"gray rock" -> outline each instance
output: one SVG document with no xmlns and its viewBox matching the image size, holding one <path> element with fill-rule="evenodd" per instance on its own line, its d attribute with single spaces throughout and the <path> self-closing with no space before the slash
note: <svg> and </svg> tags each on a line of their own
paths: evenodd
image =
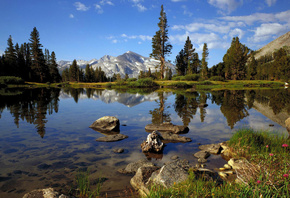
<svg viewBox="0 0 290 198">
<path fill-rule="evenodd" d="M 157 131 L 153 131 L 152 133 L 148 135 L 146 141 L 145 141 L 141 144 L 141 148 L 143 152 L 153 152 L 157 153 L 162 152 L 164 145 L 161 141 L 163 139 L 159 132 Z"/>
<path fill-rule="evenodd" d="M 113 152 L 116 153 L 123 153 L 124 151 L 124 149 L 120 148 L 118 149 L 114 149 Z"/>
<path fill-rule="evenodd" d="M 130 181 L 130 183 L 133 187 L 135 189 L 139 191 L 139 195 L 140 194 L 144 196 L 149 194 L 149 191 L 147 183 L 153 172 L 159 169 L 161 167 L 152 166 L 148 166 L 144 165 L 146 166 L 139 167 L 135 175 Z"/>
<path fill-rule="evenodd" d="M 207 151 L 201 150 L 203 151 L 200 151 L 194 154 L 195 157 L 197 158 L 201 158 L 205 159 L 209 157 L 210 155 L 211 154 Z"/>
<path fill-rule="evenodd" d="M 22 197 L 25 198 L 69 198 L 68 196 L 61 194 L 60 196 L 59 193 L 52 188 L 48 188 L 46 189 L 42 189 L 34 190 L 28 193 L 27 193 Z"/>
<path fill-rule="evenodd" d="M 117 134 L 115 135 L 110 135 L 103 137 L 99 137 L 101 138 L 96 139 L 96 141 L 105 142 L 113 142 L 122 140 L 128 138 L 128 136 L 121 134 Z"/>
<path fill-rule="evenodd" d="M 164 186 L 166 188 L 168 188 L 174 185 L 174 183 L 179 183 L 186 180 L 188 177 L 188 170 L 189 166 L 188 161 L 183 161 L 177 160 L 166 164 L 160 169 L 157 171 L 153 172 L 150 178 L 147 183 L 150 184 L 156 184 Z"/>
<path fill-rule="evenodd" d="M 169 132 L 164 132 L 161 134 L 163 138 L 163 142 L 166 143 L 184 142 L 182 143 L 186 142 L 191 142 L 192 140 L 190 138 L 178 135 L 179 134 L 175 134 L 171 132 L 167 133 Z"/>
<path fill-rule="evenodd" d="M 97 120 L 91 125 L 88 127 L 95 129 L 95 130 L 106 131 L 120 131 L 120 122 L 118 118 L 111 116 L 105 116 Z"/>
<path fill-rule="evenodd" d="M 187 133 L 189 130 L 190 129 L 186 126 L 174 125 L 173 124 L 169 122 L 164 122 L 166 123 L 158 124 L 149 124 L 145 126 L 145 130 L 150 132 L 152 131 L 167 132 L 171 132 L 177 134 L 183 133 Z"/>
<path fill-rule="evenodd" d="M 202 145 L 198 147 L 200 150 L 204 150 L 207 151 L 212 154 L 220 154 L 220 153 L 222 149 L 221 145 L 219 144 L 210 144 L 206 145 Z"/>
<path fill-rule="evenodd" d="M 286 128 L 289 133 L 290 133 L 290 116 L 285 122 Z"/>
<path fill-rule="evenodd" d="M 198 158 L 198 162 L 201 163 L 206 163 L 207 161 L 207 159 L 203 158 Z"/>
<path fill-rule="evenodd" d="M 146 159 L 141 159 L 143 160 L 140 160 L 136 162 L 130 163 L 123 169 L 120 169 L 117 171 L 123 174 L 135 174 L 139 167 L 146 166 L 146 167 L 153 166 L 151 167 L 156 166 L 151 162 L 147 161 Z"/>
<path fill-rule="evenodd" d="M 174 160 L 175 160 L 179 158 L 176 154 L 175 156 L 173 156 L 169 159 Z"/>
</svg>

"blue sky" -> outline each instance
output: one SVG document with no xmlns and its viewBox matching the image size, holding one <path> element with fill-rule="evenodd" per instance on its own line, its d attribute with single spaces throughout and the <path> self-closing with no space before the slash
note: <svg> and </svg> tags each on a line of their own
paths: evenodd
<svg viewBox="0 0 290 198">
<path fill-rule="evenodd" d="M 118 56 L 129 50 L 148 57 L 152 50 L 151 45 L 152 37 L 158 29 L 157 24 L 159 20 L 161 4 L 163 4 L 168 20 L 170 41 L 173 46 L 172 53 L 167 59 L 173 61 L 178 53 L 183 47 L 188 35 L 201 58 L 201 52 L 204 42 L 209 46 L 209 67 L 222 61 L 223 56 L 230 45 L 233 36 L 239 36 L 241 42 L 250 48 L 256 50 L 290 30 L 290 0 L 284 0 L 75 0 L 0 0 L 0 9 L 1 26 L 0 33 L 0 54 L 4 52 L 7 47 L 7 39 L 11 34 L 14 44 L 28 42 L 33 27 L 37 28 L 40 34 L 40 41 L 43 47 L 55 52 L 58 60 L 71 60 L 75 59 L 90 60 L 94 58 L 98 59 L 105 55 Z"/>
</svg>

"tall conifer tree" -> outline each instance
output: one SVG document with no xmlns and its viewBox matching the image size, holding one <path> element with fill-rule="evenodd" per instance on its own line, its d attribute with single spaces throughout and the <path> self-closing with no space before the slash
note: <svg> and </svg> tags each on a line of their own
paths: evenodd
<svg viewBox="0 0 290 198">
<path fill-rule="evenodd" d="M 193 46 L 189 37 L 190 36 L 188 36 L 184 46 L 184 56 L 186 65 L 186 69 L 185 74 L 191 74 L 195 73 L 194 71 L 193 64 L 194 54 L 195 48 L 193 48 Z"/>
<path fill-rule="evenodd" d="M 171 53 L 172 46 L 169 42 L 168 31 L 167 19 L 166 14 L 163 8 L 163 6 L 162 4 L 159 20 L 160 20 L 158 24 L 159 29 L 156 33 L 152 39 L 152 52 L 150 55 L 150 57 L 152 57 L 160 61 L 160 75 L 161 79 L 164 79 L 165 65 L 165 56 Z"/>
<path fill-rule="evenodd" d="M 31 65 L 33 80 L 35 81 L 44 82 L 49 79 L 48 78 L 49 72 L 48 67 L 45 63 L 45 61 L 42 49 L 41 50 L 42 45 L 40 43 L 39 33 L 35 26 L 32 32 L 31 31 L 29 42 L 30 40 L 30 49 L 32 61 L 32 65 Z"/>
<path fill-rule="evenodd" d="M 208 44 L 204 43 L 202 55 L 201 66 L 201 73 L 202 79 L 205 79 L 203 80 L 207 79 L 208 63 L 207 64 L 208 53 L 209 55 L 207 45 Z"/>
</svg>

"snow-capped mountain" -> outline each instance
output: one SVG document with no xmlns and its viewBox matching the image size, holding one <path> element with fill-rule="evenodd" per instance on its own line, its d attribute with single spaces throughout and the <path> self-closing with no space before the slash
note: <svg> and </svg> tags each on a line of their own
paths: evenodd
<svg viewBox="0 0 290 198">
<path fill-rule="evenodd" d="M 152 73 L 153 72 L 154 72 L 158 66 L 159 63 L 160 62 L 152 58 L 145 57 L 133 52 L 129 51 L 117 57 L 106 55 L 99 59 L 100 60 L 95 59 L 89 60 L 91 61 L 77 60 L 78 67 L 79 66 L 84 69 L 88 63 L 92 68 L 96 69 L 97 67 L 101 67 L 101 68 L 106 74 L 109 77 L 113 76 L 114 73 L 118 74 L 119 72 L 123 78 L 127 72 L 130 78 L 131 77 L 138 77 L 140 71 L 148 71 L 150 67 Z M 72 61 L 58 61 L 58 68 L 61 73 L 64 69 L 69 67 L 72 63 Z M 166 66 L 172 70 L 173 74 L 175 73 L 175 67 L 174 65 L 170 63 L 166 63 Z"/>
</svg>

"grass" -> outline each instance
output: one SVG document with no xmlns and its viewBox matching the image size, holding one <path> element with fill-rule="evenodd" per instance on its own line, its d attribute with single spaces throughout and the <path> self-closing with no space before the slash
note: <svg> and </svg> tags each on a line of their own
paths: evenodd
<svg viewBox="0 0 290 198">
<path fill-rule="evenodd" d="M 150 193 L 146 196 L 150 198 L 169 197 L 229 197 L 285 197 L 289 197 L 290 189 L 290 151 L 289 147 L 290 143 L 290 139 L 284 136 L 272 134 L 268 132 L 256 131 L 249 129 L 242 129 L 237 131 L 227 143 L 235 154 L 234 158 L 244 158 L 247 163 L 244 169 L 237 171 L 237 177 L 240 178 L 240 183 L 224 181 L 223 183 L 212 180 L 207 180 L 202 177 L 196 178 L 193 170 L 189 170 L 189 178 L 184 182 L 177 184 L 170 188 L 166 189 L 160 186 L 152 186 Z"/>
<path fill-rule="evenodd" d="M 97 185 L 95 190 L 91 190 L 90 182 L 89 177 L 89 171 L 85 171 L 87 172 L 78 172 L 76 176 L 77 190 L 77 195 L 75 195 L 79 198 L 98 198 L 100 194 L 101 185 L 102 183 L 101 178 L 98 179 Z"/>
</svg>

